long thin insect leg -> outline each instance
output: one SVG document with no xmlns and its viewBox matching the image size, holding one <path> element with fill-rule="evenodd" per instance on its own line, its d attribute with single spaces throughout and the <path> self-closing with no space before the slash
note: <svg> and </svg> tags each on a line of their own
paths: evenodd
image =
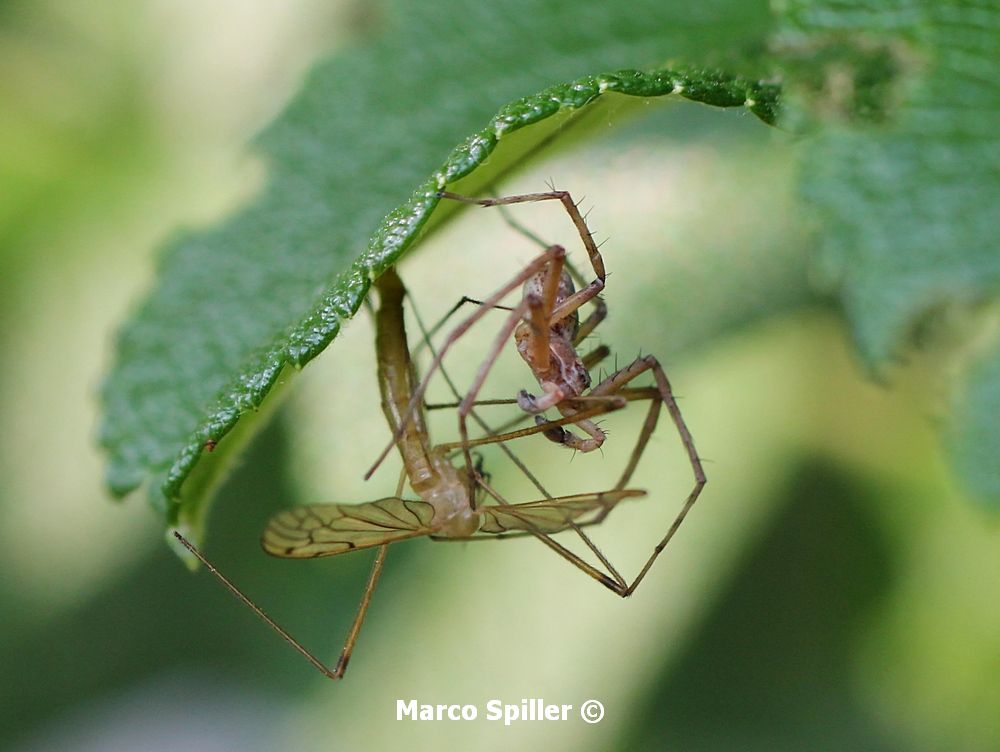
<svg viewBox="0 0 1000 752">
<path fill-rule="evenodd" d="M 657 396 L 656 388 L 650 387 L 652 391 L 648 394 L 643 390 L 624 390 L 623 393 L 596 397 L 589 395 L 574 398 L 573 402 L 595 402 L 594 406 L 583 409 L 555 420 L 538 422 L 533 426 L 515 430 L 510 429 L 530 416 L 526 414 L 505 422 L 489 434 L 488 438 L 469 440 L 468 445 L 472 447 L 493 443 L 510 441 L 514 439 L 547 432 L 553 429 L 572 424 L 623 408 L 629 400 L 648 399 Z M 447 442 L 437 446 L 447 450 L 461 448 L 463 442 Z M 509 404 L 513 401 L 477 401 L 476 406 L 484 404 Z M 443 407 L 454 407 L 458 405 L 443 405 Z"/>
<path fill-rule="evenodd" d="M 608 312 L 607 306 L 604 300 L 599 296 L 595 296 L 591 300 L 595 308 L 591 314 L 584 320 L 580 324 L 573 342 L 574 346 L 579 346 L 585 338 L 589 336 L 600 323 L 607 318 Z"/>
<path fill-rule="evenodd" d="M 429 345 L 430 341 L 447 321 L 466 304 L 473 304 L 477 306 L 482 306 L 483 302 L 468 296 L 464 296 L 454 304 L 430 329 L 423 332 L 423 337 L 420 343 L 411 352 L 411 357 L 416 357 L 424 347 Z M 499 310 L 510 311 L 512 307 L 500 305 L 494 305 L 493 308 Z"/>
<path fill-rule="evenodd" d="M 518 400 L 514 398 L 495 398 L 497 399 L 475 400 L 473 407 L 493 406 L 514 405 L 518 404 Z M 439 403 L 424 403 L 424 409 L 428 411 L 446 409 L 456 409 L 461 403 L 462 399 L 460 393 L 455 401 Z M 530 417 L 526 414 L 518 418 L 519 421 Z"/>
<path fill-rule="evenodd" d="M 628 463 L 615 487 L 616 491 L 624 488 L 630 480 L 657 425 L 660 406 L 673 398 L 668 390 L 667 396 L 657 387 L 654 391 L 644 391 L 652 401 L 641 431 Z M 659 365 L 651 355 L 635 361 L 611 375 L 591 390 L 591 396 L 608 395 L 618 395 L 626 385 L 646 371 L 654 368 L 653 364 Z M 680 436 L 684 441 L 684 432 Z"/>
<path fill-rule="evenodd" d="M 493 435 L 472 441 L 446 443 L 437 445 L 437 449 L 455 449 L 463 452 L 474 446 L 480 446 L 499 442 L 501 448 L 511 454 L 504 443 L 511 439 L 547 431 L 560 425 L 580 420 L 582 415 L 596 415 L 624 407 L 625 401 L 616 395 L 606 397 L 598 397 L 601 403 L 583 413 L 563 418 L 556 422 L 539 424 L 534 427 L 501 435 Z M 581 525 L 573 523 L 571 527 L 621 585 L 626 587 L 626 581 L 590 538 L 580 528 L 592 523 Z M 478 483 L 485 489 L 490 489 L 487 480 L 480 478 Z M 497 493 L 490 491 L 491 495 L 502 504 L 507 504 Z M 536 485 L 542 490 L 547 499 L 553 497 L 536 481 Z M 602 512 L 599 520 L 594 520 L 594 523 L 601 521 L 611 508 Z M 538 536 L 543 534 L 536 532 L 528 534 Z M 534 476 L 529 473 L 528 477 L 534 481 Z"/>
<path fill-rule="evenodd" d="M 500 448 L 511 461 L 528 479 L 545 498 L 552 498 L 551 494 L 547 491 L 537 478 L 512 450 L 503 443 L 499 443 Z M 441 370 L 443 378 L 451 392 L 457 401 L 453 404 L 437 405 L 425 405 L 425 409 L 435 409 L 439 407 L 456 408 L 461 404 L 462 397 L 450 376 L 442 365 Z M 434 358 L 436 353 L 430 337 L 430 331 L 426 328 L 416 305 L 411 300 L 411 309 L 423 336 L 423 340 Z M 491 436 L 495 435 L 495 431 L 482 419 L 476 411 L 472 410 L 470 415 L 487 435 Z M 474 406 L 485 404 L 516 404 L 516 400 L 512 399 L 500 400 L 477 401 Z M 433 329 L 439 328 L 440 322 Z"/>
<path fill-rule="evenodd" d="M 620 582 L 605 574 L 573 552 L 561 545 L 550 536 L 535 529 L 527 531 L 546 545 L 567 561 L 621 597 L 626 596 L 626 586 L 624 580 L 613 567 L 609 569 L 619 578 Z M 501 506 L 509 508 L 518 506 L 508 504 L 498 492 L 480 479 L 480 483 L 485 489 Z M 607 561 L 578 525 L 573 525 L 574 530 L 587 544 L 589 548 L 597 554 L 603 563 Z"/>
<path fill-rule="evenodd" d="M 620 594 L 628 584 L 615 567 L 598 547 L 582 529 L 585 525 L 580 525 L 571 521 L 568 528 L 576 534 L 607 569 L 618 583 L 618 588 L 613 591 Z M 533 527 L 528 533 L 539 539 L 555 551 L 588 574 L 593 578 L 595 572 L 601 574 L 599 570 L 593 567 L 571 551 L 555 541 L 552 537 Z M 480 479 L 479 485 L 502 506 L 517 508 L 518 504 L 511 504 L 489 485 L 484 479 Z M 606 578 L 602 576 L 597 578 L 602 585 L 607 585 Z M 564 556 L 569 553 L 569 557 Z"/>
<path fill-rule="evenodd" d="M 395 430 L 391 441 L 382 451 L 364 477 L 368 480 L 405 432 L 406 426 L 421 404 L 430 379 L 440 366 L 443 359 L 454 343 L 464 335 L 491 307 L 495 305 L 514 289 L 542 269 L 551 261 L 553 251 L 549 250 L 537 257 L 499 289 L 483 302 L 483 306 L 479 308 L 457 326 L 449 335 L 438 351 L 422 381 L 413 392 L 410 403 L 401 418 L 401 424 Z"/>
<path fill-rule="evenodd" d="M 334 670 L 336 674 L 335 678 L 341 678 L 345 672 L 369 607 L 376 587 L 382 572 L 389 546 L 388 544 L 383 544 L 377 548 L 375 559 L 365 587 L 359 607 Z"/>
<path fill-rule="evenodd" d="M 616 488 L 621 489 L 629 481 L 655 427 L 661 401 L 667 407 L 688 457 L 695 479 L 695 485 L 674 521 L 637 576 L 626 590 L 626 596 L 635 591 L 657 558 L 669 542 L 698 498 L 706 482 L 704 471 L 693 440 L 674 397 L 669 381 L 658 360 L 654 356 L 648 355 L 638 359 L 607 379 L 592 390 L 592 394 L 612 394 L 645 371 L 652 370 L 656 382 L 660 402 L 654 402 L 650 409 L 629 463 Z"/>
<path fill-rule="evenodd" d="M 655 379 L 687 453 L 695 476 L 695 485 L 673 523 L 636 578 L 629 587 L 627 593 L 631 594 L 639 585 L 652 565 L 671 539 L 698 498 L 706 482 L 706 478 L 691 435 L 682 416 L 665 373 L 657 360 L 651 356 L 645 356 L 654 372 Z"/>
<path fill-rule="evenodd" d="M 623 587 L 627 587 L 627 582 L 597 546 L 581 528 L 582 527 L 574 522 L 571 527 L 597 557 L 619 584 Z"/>
<path fill-rule="evenodd" d="M 552 421 L 546 421 L 523 429 L 496 434 L 478 439 L 441 443 L 436 447 L 445 450 L 468 448 L 509 441 L 518 438 L 546 432 L 559 427 L 576 423 L 581 420 L 607 413 L 624 407 L 626 403 L 625 399 L 616 395 L 593 397 L 589 396 L 578 398 L 574 401 L 592 401 L 598 404 L 575 413 Z"/>
<path fill-rule="evenodd" d="M 615 490 L 621 490 L 631 477 L 655 427 L 661 403 L 666 404 L 691 464 L 695 479 L 695 484 L 667 532 L 657 545 L 636 577 L 627 587 L 612 587 L 608 580 L 602 579 L 600 572 L 547 536 L 536 532 L 536 537 L 590 576 L 596 579 L 620 596 L 627 597 L 635 591 L 659 556 L 668 544 L 697 500 L 706 482 L 704 471 L 693 440 L 674 397 L 669 381 L 658 360 L 652 356 L 644 356 L 611 376 L 592 390 L 590 397 L 600 397 L 621 396 L 626 399 L 654 399 L 628 466 Z M 647 370 L 652 370 L 657 385 L 655 393 L 645 388 L 627 390 L 621 388 Z M 618 575 L 610 564 L 577 525 L 576 530 L 608 569 Z M 596 524 L 603 520 L 611 509 L 600 513 L 591 523 Z M 622 395 L 617 394 L 618 389 L 622 391 Z"/>
<path fill-rule="evenodd" d="M 468 391 L 458 408 L 459 428 L 461 442 L 467 468 L 470 474 L 470 488 L 475 482 L 469 451 L 469 439 L 467 423 L 466 419 L 479 392 L 489 372 L 517 325 L 521 322 L 527 303 L 526 299 L 513 310 L 495 338 Z"/>
<path fill-rule="evenodd" d="M 581 357 L 581 361 L 587 370 L 591 370 L 599 363 L 610 355 L 610 349 L 605 345 L 600 345 Z"/>
<path fill-rule="evenodd" d="M 437 194 L 442 197 L 470 204 L 477 204 L 484 207 L 499 206 L 550 200 L 556 200 L 560 201 L 569 215 L 580 235 L 589 256 L 596 275 L 603 281 L 606 275 L 602 257 L 590 231 L 584 219 L 569 193 L 565 191 L 555 190 L 547 192 L 522 194 L 496 198 L 475 199 L 446 191 L 441 191 Z"/>
<path fill-rule="evenodd" d="M 579 345 L 607 316 L 607 304 L 599 297 L 594 297 L 592 301 L 596 309 L 580 324 L 573 342 L 574 346 Z M 506 205 L 498 205 L 498 209 L 505 222 L 517 232 L 543 248 L 551 245 L 514 218 Z M 565 263 L 565 267 L 575 283 L 581 287 L 586 287 L 588 283 L 568 258 Z"/>
<path fill-rule="evenodd" d="M 343 677 L 365 618 L 384 565 L 388 550 L 388 544 L 379 546 L 356 614 L 342 648 L 341 653 L 335 666 L 331 669 L 300 643 L 226 577 L 189 541 L 179 531 L 174 531 L 175 536 L 224 586 L 318 670 L 330 679 L 338 680 Z M 399 496 L 402 492 L 406 477 L 404 468 L 398 481 L 396 495 Z"/>
<path fill-rule="evenodd" d="M 387 546 L 380 547 L 358 612 L 340 656 L 334 667 L 330 668 L 300 643 L 214 566 L 201 552 L 178 531 L 174 531 L 174 537 L 193 555 L 235 596 L 312 665 L 330 679 L 337 680 L 342 678 L 351 654 L 384 562 Z"/>
<path fill-rule="evenodd" d="M 423 332 L 423 338 L 416 348 L 411 349 L 411 357 L 415 358 L 419 353 L 423 347 L 429 344 L 430 340 L 445 323 L 466 304 L 482 305 L 482 301 L 464 295 L 428 330 Z"/>
<path fill-rule="evenodd" d="M 475 535 L 471 537 L 463 538 L 440 537 L 436 536 L 429 536 L 432 541 L 436 543 L 463 543 L 517 539 L 529 537 L 537 537 L 539 533 L 528 531 L 524 531 L 510 532 L 497 534 L 481 535 Z M 581 523 L 577 523 L 577 528 L 585 528 L 600 524 L 600 520 L 594 519 Z"/>
<path fill-rule="evenodd" d="M 566 298 L 550 315 L 550 325 L 560 321 L 573 313 L 585 303 L 596 298 L 603 289 L 606 277 L 603 259 L 583 216 L 569 193 L 565 191 L 553 190 L 548 192 L 523 194 L 502 197 L 477 199 L 446 191 L 438 191 L 439 196 L 464 203 L 479 205 L 485 207 L 501 207 L 515 204 L 553 200 L 560 201 L 577 229 L 588 255 L 596 278 L 580 290 Z M 585 322 L 585 335 L 590 333 L 603 317 L 606 312 L 601 310 L 602 305 L 598 303 L 598 310 Z"/>
</svg>

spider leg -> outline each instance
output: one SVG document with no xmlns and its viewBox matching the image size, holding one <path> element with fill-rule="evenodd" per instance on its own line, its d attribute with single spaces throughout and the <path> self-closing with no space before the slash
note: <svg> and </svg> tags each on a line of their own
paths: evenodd
<svg viewBox="0 0 1000 752">
<path fill-rule="evenodd" d="M 651 354 L 639 358 L 610 376 L 591 390 L 591 395 L 612 395 L 622 391 L 624 386 L 646 371 L 652 371 L 656 384 L 656 395 L 652 399 L 650 408 L 629 462 L 615 488 L 620 491 L 629 482 L 656 426 L 661 405 L 665 405 L 673 421 L 691 466 L 695 482 L 693 487 L 670 527 L 636 577 L 628 587 L 625 595 L 632 594 L 671 539 L 697 500 L 706 482 L 706 477 L 692 437 L 675 399 L 668 379 L 659 361 Z M 631 390 L 637 399 L 643 399 L 638 394 L 639 390 Z"/>
<path fill-rule="evenodd" d="M 542 421 L 534 426 L 512 431 L 494 434 L 483 438 L 437 444 L 436 448 L 448 451 L 465 447 L 469 448 L 491 444 L 507 442 L 514 439 L 545 432 L 570 424 L 575 424 L 580 420 L 592 417 L 623 408 L 628 400 L 618 395 L 611 395 L 594 399 L 595 405 L 579 412 L 553 421 Z M 579 401 L 589 400 L 591 398 L 585 397 Z"/>
<path fill-rule="evenodd" d="M 577 206 L 568 191 L 553 190 L 546 192 L 522 194 L 503 197 L 478 199 L 464 196 L 446 191 L 441 191 L 437 193 L 440 197 L 485 207 L 501 206 L 550 200 L 556 200 L 560 201 L 572 220 L 580 235 L 589 257 L 596 276 L 603 281 L 606 276 L 603 260 L 593 236 Z"/>
<path fill-rule="evenodd" d="M 492 308 L 498 304 L 503 298 L 550 263 L 554 254 L 566 252 L 560 246 L 553 246 L 533 260 L 504 285 L 483 301 L 481 306 L 459 324 L 449 335 L 439 349 L 432 361 L 423 379 L 413 392 L 410 403 L 400 417 L 400 424 L 394 432 L 392 438 L 363 477 L 368 480 L 402 436 L 407 426 L 413 419 L 422 402 L 431 378 L 440 367 L 445 356 L 453 345 Z M 518 307 L 518 317 L 524 315 Z M 509 318 L 514 319 L 514 311 Z M 485 379 L 485 372 L 481 377 Z"/>
<path fill-rule="evenodd" d="M 411 309 L 422 333 L 421 347 L 426 345 L 434 358 L 437 354 L 431 339 L 430 332 L 437 331 L 450 316 L 466 303 L 482 304 L 466 295 L 438 322 L 430 330 L 424 325 L 417 306 L 411 303 Z M 504 443 L 499 443 L 500 449 L 545 498 L 552 497 L 534 474 L 514 452 Z M 460 405 L 462 398 L 442 363 L 441 370 L 443 378 L 456 401 L 452 403 L 433 405 L 424 404 L 424 410 L 449 408 L 454 409 Z M 488 436 L 493 436 L 498 432 L 485 422 L 476 411 L 472 410 L 470 414 L 473 419 Z M 515 404 L 515 400 L 477 400 L 473 407 L 494 404 Z M 473 500 L 473 509 L 479 504 L 481 492 Z M 495 307 L 510 311 L 510 307 L 502 306 Z M 476 472 L 481 474 L 477 463 Z M 447 459 L 451 462 L 452 456 Z"/>
<path fill-rule="evenodd" d="M 590 550 L 595 554 L 611 575 L 605 574 L 575 553 L 556 541 L 548 534 L 542 532 L 529 524 L 527 532 L 542 542 L 560 556 L 622 598 L 627 595 L 627 585 L 624 579 L 582 529 L 585 525 L 580 525 L 573 523 L 569 528 L 576 532 Z M 515 508 L 520 505 L 511 505 L 494 489 L 480 479 L 481 484 L 487 492 L 491 496 L 497 501 L 499 506 L 509 508 Z M 476 536 L 465 540 L 477 540 Z"/>
<path fill-rule="evenodd" d="M 548 367 L 550 326 L 545 323 L 546 311 L 551 309 L 552 301 L 556 296 L 566 249 L 554 244 L 515 278 L 531 279 L 536 273 L 544 272 L 542 297 L 527 294 L 511 312 L 495 337 L 466 394 L 458 408 L 459 432 L 471 484 L 475 482 L 469 447 L 469 437 L 467 420 L 486 378 L 514 331 L 522 322 L 527 314 L 530 327 L 539 329 L 533 339 L 535 351 L 543 355 L 546 369 Z M 534 273 L 525 275 L 531 269 Z"/>
</svg>

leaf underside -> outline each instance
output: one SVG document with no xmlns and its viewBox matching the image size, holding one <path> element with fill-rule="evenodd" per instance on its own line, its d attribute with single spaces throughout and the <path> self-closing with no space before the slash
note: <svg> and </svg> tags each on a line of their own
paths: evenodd
<svg viewBox="0 0 1000 752">
<path fill-rule="evenodd" d="M 635 4 L 623 17 L 597 0 L 541 4 L 517 0 L 500 7 L 456 1 L 397 10 L 393 26 L 378 40 L 317 67 L 298 96 L 257 141 L 267 160 L 269 182 L 257 200 L 215 229 L 179 236 L 162 252 L 155 287 L 121 331 L 113 369 L 104 384 L 101 441 L 108 451 L 108 485 L 120 496 L 148 481 L 152 501 L 170 525 L 183 523 L 197 540 L 212 487 L 258 421 L 247 420 L 290 367 L 299 368 L 321 352 L 360 306 L 374 278 L 444 218 L 434 192 L 463 178 L 463 192 L 473 193 L 529 158 L 549 139 L 563 143 L 588 135 L 588 121 L 614 98 L 616 115 L 651 99 L 674 95 L 716 106 L 745 108 L 769 124 L 778 116 L 778 86 L 683 66 L 657 67 L 666 58 L 730 63 L 729 68 L 757 73 L 769 41 L 770 69 L 783 71 L 783 124 L 802 133 L 800 194 L 817 220 L 816 275 L 840 298 L 863 358 L 877 372 L 914 345 L 921 325 L 944 308 L 982 304 L 1000 289 L 1000 261 L 992 212 L 1000 195 L 1000 142 L 995 135 L 1000 93 L 991 67 L 1000 56 L 1000 12 L 985 2 L 791 2 L 783 4 L 777 34 L 764 4 L 716 1 L 705 15 L 651 0 Z M 1000 433 L 991 412 L 978 409 L 1000 393 L 1000 348 L 993 346 L 974 362 L 948 435 L 967 486 L 986 498 L 1000 498 Z M 609 70 L 625 62 L 646 68 L 576 78 L 581 71 Z"/>
<path fill-rule="evenodd" d="M 108 454 L 107 483 L 120 496 L 148 481 L 151 500 L 169 525 L 182 525 L 197 541 L 211 489 L 243 441 L 227 435 L 241 422 L 244 434 L 254 422 L 240 419 L 258 409 L 285 369 L 302 367 L 323 350 L 362 303 L 373 278 L 400 258 L 425 227 L 437 204 L 436 190 L 478 170 L 486 183 L 499 171 L 526 157 L 545 136 L 544 120 L 568 131 L 574 117 L 596 109 L 611 96 L 623 95 L 636 102 L 673 95 L 715 106 L 745 108 L 766 122 L 775 121 L 778 87 L 704 70 L 673 68 L 585 76 L 509 102 L 492 117 L 487 115 L 504 92 L 516 93 L 540 78 L 502 59 L 476 59 L 490 95 L 469 94 L 459 58 L 470 56 L 470 37 L 462 38 L 446 66 L 437 57 L 416 56 L 409 68 L 395 56 L 391 66 L 381 61 L 389 35 L 349 59 L 334 58 L 316 68 L 295 100 L 257 141 L 267 156 L 269 183 L 254 203 L 217 227 L 176 237 L 162 252 L 155 286 L 118 335 L 115 363 L 102 388 L 105 413 L 100 439 Z M 621 57 L 614 35 L 605 48 L 586 39 L 598 17 L 578 21 L 579 48 L 572 52 L 540 46 L 539 68 L 555 74 L 594 67 Z M 670 33 L 650 36 L 638 19 L 620 22 L 634 27 L 614 32 L 638 43 L 629 59 L 664 59 L 672 45 L 663 42 L 691 32 L 691 22 L 663 17 Z M 759 6 L 747 7 L 728 35 L 744 38 L 756 28 L 762 37 L 766 19 Z M 565 19 L 587 4 L 569 3 L 549 20 L 566 36 Z M 482 29 L 473 17 L 466 31 L 492 39 L 498 27 Z M 516 60 L 525 41 L 518 40 L 502 53 Z M 435 9 L 423 9 L 418 23 L 433 26 Z M 669 15 L 658 3 L 649 2 L 649 17 Z M 509 138 L 527 126 L 536 126 L 526 138 Z M 591 5 L 597 15 L 614 13 L 597 2 Z M 552 30 L 543 25 L 532 33 L 544 35 Z"/>
</svg>

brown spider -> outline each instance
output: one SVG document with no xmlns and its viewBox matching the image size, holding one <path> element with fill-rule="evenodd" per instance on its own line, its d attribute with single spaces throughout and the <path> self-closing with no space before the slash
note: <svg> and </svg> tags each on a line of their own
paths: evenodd
<svg viewBox="0 0 1000 752">
<path fill-rule="evenodd" d="M 568 191 L 554 190 L 494 198 L 471 198 L 444 191 L 437 194 L 442 198 L 489 207 L 553 200 L 561 202 L 579 232 L 595 276 L 577 291 L 563 245 L 550 245 L 489 297 L 479 302 L 479 307 L 448 334 L 414 393 L 407 414 L 412 415 L 421 407 L 427 384 L 451 347 L 492 308 L 497 308 L 508 294 L 521 285 L 522 295 L 501 326 L 463 399 L 457 405 L 460 440 L 442 447 L 460 449 L 465 455 L 467 472 L 475 474 L 470 448 L 542 432 L 548 439 L 585 453 L 596 450 L 605 442 L 605 433 L 592 421 L 594 417 L 623 407 L 627 402 L 649 400 L 649 409 L 630 459 L 613 490 L 620 491 L 628 484 L 656 427 L 662 406 L 667 406 L 694 474 L 694 485 L 677 516 L 636 577 L 629 583 L 611 568 L 615 581 L 598 578 L 604 585 L 624 598 L 634 591 L 685 518 L 707 482 L 701 462 L 661 364 L 653 355 L 641 356 L 591 387 L 590 370 L 610 353 L 604 346 L 582 355 L 576 349 L 606 316 L 606 307 L 598 297 L 606 283 L 604 260 L 583 217 Z M 519 353 L 532 370 L 543 392 L 537 397 L 522 389 L 515 401 L 525 411 L 535 415 L 536 426 L 471 441 L 466 421 L 476 405 L 484 381 L 512 334 Z M 629 384 L 646 371 L 653 373 L 654 385 L 630 388 Z M 579 322 L 579 309 L 590 301 L 596 308 L 583 322 Z M 540 413 L 553 406 L 563 417 L 549 422 Z M 611 512 L 609 505 L 590 524 L 598 523 Z M 566 429 L 573 424 L 587 435 L 586 439 Z M 471 299 L 464 298 L 453 310 Z M 470 482 L 484 482 L 471 476 Z"/>
</svg>

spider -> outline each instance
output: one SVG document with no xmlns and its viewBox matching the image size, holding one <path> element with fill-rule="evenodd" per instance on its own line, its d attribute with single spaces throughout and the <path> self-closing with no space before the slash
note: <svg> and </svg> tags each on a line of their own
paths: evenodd
<svg viewBox="0 0 1000 752">
<path fill-rule="evenodd" d="M 460 440 L 442 447 L 460 449 L 465 455 L 471 485 L 477 481 L 469 449 L 480 444 L 504 441 L 541 432 L 546 438 L 582 452 L 592 452 L 602 446 L 607 436 L 591 418 L 623 407 L 627 402 L 649 400 L 649 409 L 630 458 L 613 490 L 622 491 L 628 484 L 657 425 L 662 406 L 667 407 L 694 475 L 694 484 L 675 519 L 637 575 L 629 582 L 611 568 L 615 580 L 598 580 L 622 598 L 634 592 L 696 502 L 706 482 L 703 467 L 662 365 L 654 355 L 642 355 L 592 386 L 591 369 L 610 353 L 605 347 L 581 355 L 577 348 L 607 315 L 607 308 L 598 296 L 604 289 L 607 277 L 603 257 L 576 203 L 567 191 L 553 190 L 491 198 L 472 198 L 445 191 L 438 192 L 440 198 L 486 207 L 502 207 L 540 201 L 559 201 L 576 227 L 588 256 L 595 279 L 588 283 L 568 265 L 565 247 L 552 243 L 482 302 L 463 297 L 453 310 L 470 301 L 480 306 L 453 329 L 440 346 L 421 383 L 416 388 L 394 438 L 397 442 L 407 421 L 421 408 L 429 379 L 440 368 L 447 351 L 493 308 L 502 308 L 502 300 L 520 286 L 521 298 L 512 308 L 494 338 L 465 396 L 457 405 Z M 467 422 L 489 372 L 512 335 L 518 351 L 531 370 L 542 391 L 538 397 L 522 389 L 514 400 L 524 412 L 535 415 L 535 427 L 470 440 Z M 651 372 L 655 384 L 643 387 L 629 386 L 637 377 Z M 551 422 L 540 414 L 550 408 L 556 408 L 563 417 Z M 595 310 L 581 323 L 579 309 L 590 302 Z M 592 522 L 597 524 L 609 514 L 614 505 L 605 506 Z M 369 472 L 369 476 L 389 451 L 389 445 Z M 569 424 L 582 430 L 585 438 L 566 428 Z M 573 277 L 581 281 L 577 291 Z"/>
</svg>

